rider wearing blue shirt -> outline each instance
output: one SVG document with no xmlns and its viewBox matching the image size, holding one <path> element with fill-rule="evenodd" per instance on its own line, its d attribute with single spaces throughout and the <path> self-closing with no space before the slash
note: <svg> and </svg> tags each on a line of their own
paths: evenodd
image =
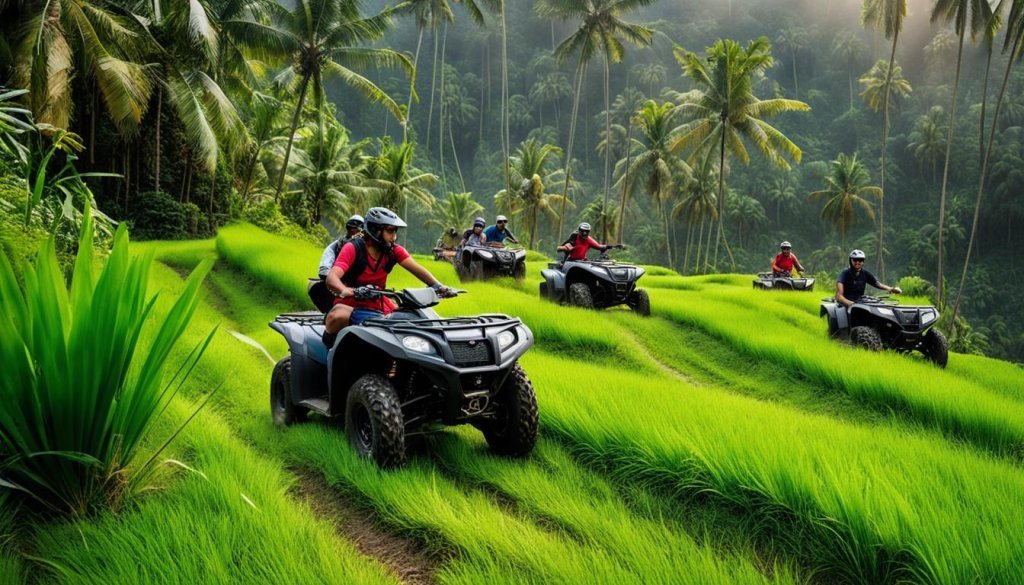
<svg viewBox="0 0 1024 585">
<path fill-rule="evenodd" d="M 902 292 L 899 287 L 890 287 L 878 281 L 875 276 L 863 268 L 866 256 L 862 250 L 853 250 L 849 257 L 849 267 L 843 270 L 837 279 L 836 288 L 836 300 L 848 308 L 865 295 L 866 284 L 882 290 L 898 294 Z"/>
<path fill-rule="evenodd" d="M 510 240 L 516 244 L 520 243 L 507 227 L 508 220 L 506 216 L 502 215 L 498 215 L 496 219 L 496 224 L 487 228 L 484 233 L 488 242 L 504 243 L 506 239 Z"/>
</svg>

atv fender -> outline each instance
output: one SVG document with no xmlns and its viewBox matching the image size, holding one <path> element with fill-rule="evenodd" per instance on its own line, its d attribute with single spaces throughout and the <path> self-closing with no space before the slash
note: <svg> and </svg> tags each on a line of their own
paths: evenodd
<svg viewBox="0 0 1024 585">
<path fill-rule="evenodd" d="M 848 313 L 845 307 L 839 303 L 822 305 L 820 311 L 820 316 L 827 316 L 828 320 L 828 329 L 830 336 L 835 337 L 839 335 L 844 331 L 848 332 L 849 328 L 849 318 Z"/>
<path fill-rule="evenodd" d="M 313 328 L 299 323 L 274 321 L 269 326 L 284 336 L 288 344 L 291 357 L 291 382 L 292 388 L 291 397 L 297 403 L 310 398 L 318 398 L 325 385 L 327 371 L 324 365 L 328 351 L 321 341 L 323 326 Z"/>
<path fill-rule="evenodd" d="M 544 279 L 547 286 L 548 298 L 556 302 L 561 300 L 565 296 L 566 287 L 565 274 L 555 269 L 542 269 L 541 274 Z"/>
</svg>

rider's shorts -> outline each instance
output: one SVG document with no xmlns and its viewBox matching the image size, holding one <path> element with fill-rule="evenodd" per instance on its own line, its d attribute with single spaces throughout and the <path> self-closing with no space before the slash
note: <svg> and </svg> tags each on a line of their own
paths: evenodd
<svg viewBox="0 0 1024 585">
<path fill-rule="evenodd" d="M 350 315 L 350 324 L 355 325 L 360 325 L 365 320 L 384 317 L 385 315 L 382 311 L 364 308 L 355 308 Z"/>
</svg>

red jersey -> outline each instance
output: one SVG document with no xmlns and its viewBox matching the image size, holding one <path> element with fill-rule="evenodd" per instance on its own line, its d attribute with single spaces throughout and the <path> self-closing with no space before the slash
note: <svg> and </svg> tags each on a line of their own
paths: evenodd
<svg viewBox="0 0 1024 585">
<path fill-rule="evenodd" d="M 775 257 L 773 265 L 787 272 L 791 272 L 798 262 L 798 261 L 795 255 L 791 253 L 788 257 L 781 253 L 780 253 Z"/>
<path fill-rule="evenodd" d="M 361 274 L 356 277 L 356 286 L 372 285 L 381 289 L 386 288 L 388 273 L 385 267 L 386 261 L 375 257 L 366 249 L 366 267 Z M 395 305 L 391 300 L 384 297 L 372 300 L 356 300 L 350 297 L 344 299 L 337 297 L 334 302 L 357 308 L 364 308 L 378 310 L 388 314 L 394 311 Z M 334 264 L 336 268 L 346 271 L 355 263 L 356 257 L 355 245 L 348 241 L 342 248 Z M 394 245 L 394 251 L 395 263 L 398 264 L 411 257 L 405 248 L 399 245 Z"/>
<path fill-rule="evenodd" d="M 602 246 L 598 242 L 588 235 L 586 238 L 580 238 L 578 235 L 569 242 L 573 246 L 569 253 L 568 260 L 580 260 L 585 259 L 589 248 Z"/>
</svg>

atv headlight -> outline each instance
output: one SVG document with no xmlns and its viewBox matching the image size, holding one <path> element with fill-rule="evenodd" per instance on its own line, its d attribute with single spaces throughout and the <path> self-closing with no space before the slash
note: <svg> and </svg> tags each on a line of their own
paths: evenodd
<svg viewBox="0 0 1024 585">
<path fill-rule="evenodd" d="M 497 339 L 499 348 L 504 349 L 509 346 L 513 344 L 516 340 L 516 336 L 513 330 L 507 330 L 498 334 Z"/>
<path fill-rule="evenodd" d="M 935 311 L 930 310 L 922 313 L 921 316 L 921 320 L 922 324 L 928 324 L 936 319 L 936 315 Z"/>
<path fill-rule="evenodd" d="M 423 337 L 410 335 L 402 338 L 402 344 L 407 349 L 421 353 L 435 353 L 432 344 Z"/>
<path fill-rule="evenodd" d="M 625 268 L 614 268 L 609 270 L 613 277 L 617 279 L 628 279 L 629 270 Z"/>
<path fill-rule="evenodd" d="M 488 259 L 493 259 L 494 255 L 492 252 L 485 250 L 481 250 L 477 253 L 482 257 Z"/>
<path fill-rule="evenodd" d="M 881 308 L 878 308 L 878 312 L 883 315 L 890 317 L 895 317 L 895 314 L 892 309 L 887 308 L 883 307 L 879 307 Z"/>
</svg>

